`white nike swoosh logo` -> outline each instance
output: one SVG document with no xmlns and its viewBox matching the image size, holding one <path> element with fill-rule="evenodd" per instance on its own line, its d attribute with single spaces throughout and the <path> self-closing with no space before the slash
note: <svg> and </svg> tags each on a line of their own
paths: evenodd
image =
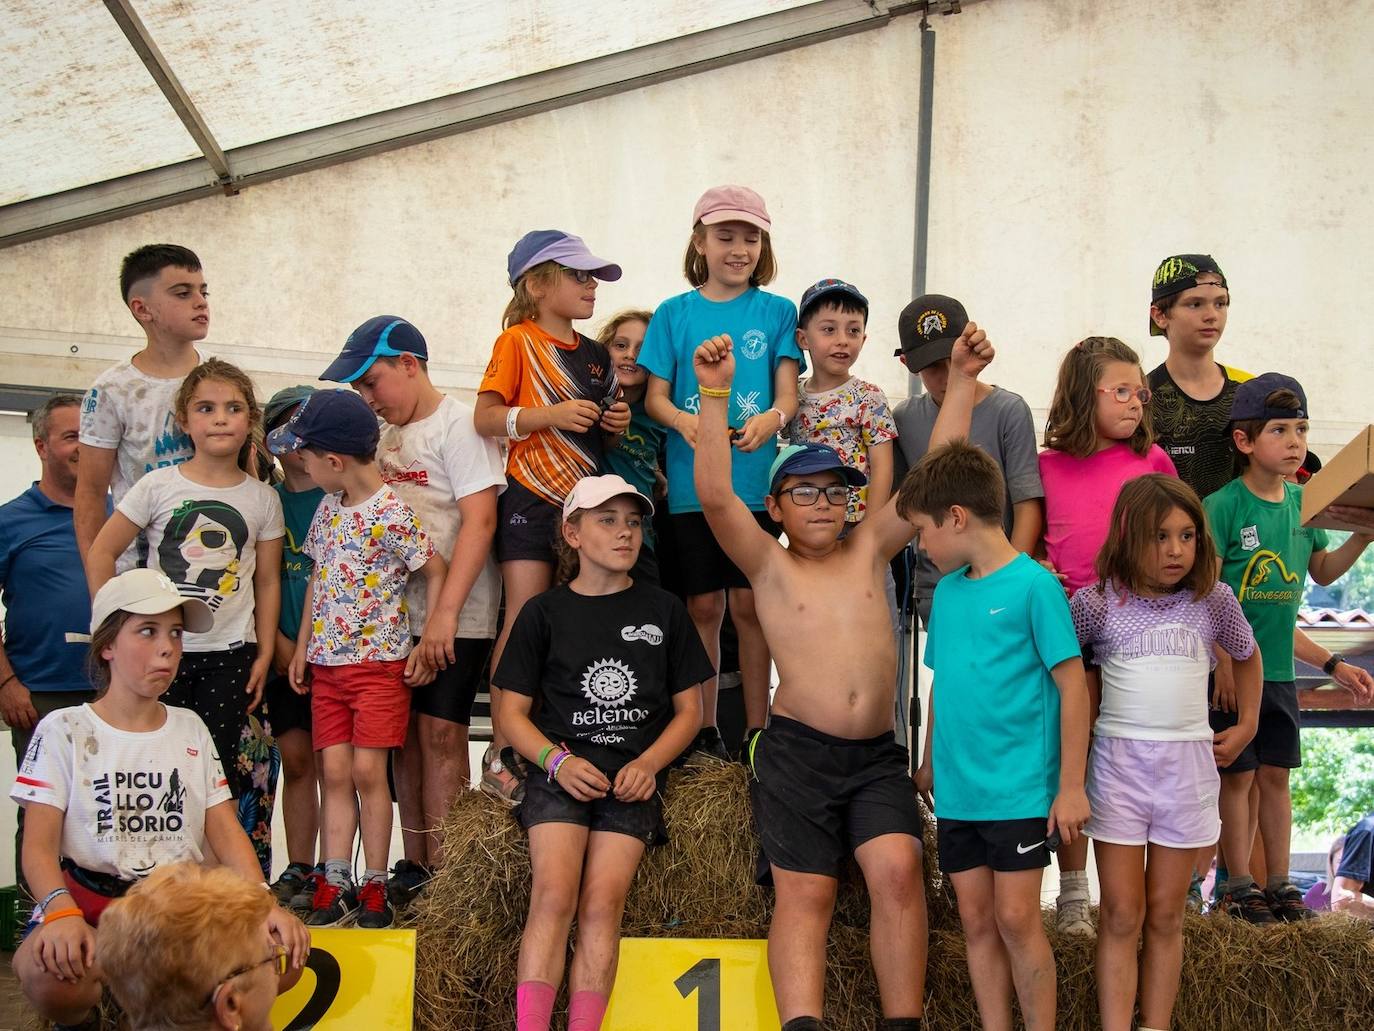
<svg viewBox="0 0 1374 1031">
<path fill-rule="evenodd" d="M 1019 844 L 1016 846 L 1018 854 L 1025 854 L 1030 852 L 1044 844 L 1044 840 L 1028 846 L 1023 846 Z"/>
<path fill-rule="evenodd" d="M 1003 611 L 1005 611 L 1006 607 L 1000 607 L 1000 608 L 989 609 L 989 615 L 995 615 Z"/>
</svg>

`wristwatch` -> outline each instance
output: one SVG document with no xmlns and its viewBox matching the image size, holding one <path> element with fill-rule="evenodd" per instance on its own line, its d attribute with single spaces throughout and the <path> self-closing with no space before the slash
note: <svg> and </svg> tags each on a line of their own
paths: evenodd
<svg viewBox="0 0 1374 1031">
<path fill-rule="evenodd" d="M 1323 664 L 1322 669 L 1323 673 L 1328 676 L 1333 675 L 1336 666 L 1347 661 L 1345 657 L 1339 653 L 1332 653 L 1329 659 Z"/>
</svg>

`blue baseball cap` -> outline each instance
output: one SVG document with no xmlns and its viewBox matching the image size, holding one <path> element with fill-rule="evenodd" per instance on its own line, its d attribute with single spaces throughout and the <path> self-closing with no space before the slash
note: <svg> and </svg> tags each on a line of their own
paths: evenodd
<svg viewBox="0 0 1374 1031">
<path fill-rule="evenodd" d="M 508 257 L 508 276 L 510 285 L 514 287 L 522 275 L 531 268 L 546 261 L 555 261 L 566 268 L 590 272 L 595 278 L 605 281 L 618 281 L 623 274 L 620 266 L 592 254 L 580 237 L 558 230 L 536 230 L 526 234 L 515 244 Z"/>
<path fill-rule="evenodd" d="M 402 318 L 390 315 L 382 315 L 370 319 L 359 326 L 349 335 L 341 352 L 320 376 L 319 380 L 350 383 L 360 377 L 371 367 L 378 357 L 387 356 L 393 357 L 408 353 L 427 361 L 428 357 L 427 345 L 419 330 Z"/>
<path fill-rule="evenodd" d="M 1255 377 L 1238 385 L 1234 394 L 1229 415 L 1230 422 L 1234 422 L 1261 419 L 1308 419 L 1309 415 L 1305 393 L 1298 381 L 1281 373 L 1269 372 Z M 1277 390 L 1288 390 L 1296 395 L 1300 404 L 1300 409 L 1276 408 L 1267 406 L 1267 397 Z"/>
<path fill-rule="evenodd" d="M 853 285 L 835 278 L 826 278 L 815 283 L 803 293 L 798 309 L 798 319 L 803 322 L 809 310 L 828 297 L 842 296 L 863 307 L 866 319 L 869 307 L 868 299 Z"/>
<path fill-rule="evenodd" d="M 330 389 L 318 391 L 306 398 L 288 422 L 267 435 L 266 442 L 269 452 L 278 455 L 293 452 L 307 445 L 343 455 L 358 456 L 372 453 L 378 445 L 380 433 L 377 417 L 359 395 L 351 391 Z"/>
<path fill-rule="evenodd" d="M 840 473 L 850 487 L 863 487 L 867 482 L 867 477 L 861 472 L 845 464 L 837 452 L 829 446 L 813 443 L 789 445 L 780 450 L 771 467 L 769 477 L 770 493 L 776 491 L 778 485 L 785 476 L 835 470 Z"/>
</svg>

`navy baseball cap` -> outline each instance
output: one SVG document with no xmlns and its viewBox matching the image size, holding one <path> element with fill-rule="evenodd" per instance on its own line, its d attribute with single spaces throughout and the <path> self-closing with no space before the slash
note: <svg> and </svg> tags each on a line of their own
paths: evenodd
<svg viewBox="0 0 1374 1031">
<path fill-rule="evenodd" d="M 769 473 L 770 493 L 776 490 L 780 481 L 786 476 L 834 470 L 840 472 L 850 487 L 861 487 L 867 483 L 867 477 L 861 472 L 845 464 L 837 452 L 829 446 L 813 443 L 787 445 L 781 449 L 773 463 Z"/>
<path fill-rule="evenodd" d="M 522 275 L 531 268 L 546 261 L 554 261 L 567 268 L 589 272 L 598 280 L 617 281 L 623 276 L 621 266 L 593 255 L 580 237 L 558 230 L 536 230 L 526 234 L 515 244 L 508 257 L 508 279 L 513 288 Z"/>
<path fill-rule="evenodd" d="M 861 306 L 867 319 L 869 303 L 866 297 L 853 285 L 835 278 L 827 278 L 819 281 L 807 289 L 802 296 L 798 309 L 799 313 L 798 318 L 799 322 L 804 320 L 809 310 L 828 298 L 842 296 Z"/>
<path fill-rule="evenodd" d="M 320 380 L 350 383 L 362 376 L 374 363 L 378 357 L 387 356 L 393 357 L 409 353 L 427 362 L 428 354 L 426 342 L 418 329 L 402 318 L 390 315 L 382 315 L 370 319 L 359 326 L 349 335 L 341 352 L 320 376 Z"/>
<path fill-rule="evenodd" d="M 378 445 L 380 433 L 377 417 L 358 394 L 349 390 L 319 390 L 306 399 L 287 423 L 268 434 L 266 444 L 271 453 L 279 455 L 295 451 L 307 445 L 343 455 L 356 456 L 371 454 Z"/>
<path fill-rule="evenodd" d="M 1231 422 L 1254 420 L 1285 419 L 1308 419 L 1309 415 L 1305 393 L 1298 381 L 1281 373 L 1269 372 L 1255 377 L 1238 385 L 1234 394 L 1229 417 Z M 1289 390 L 1297 396 L 1301 407 L 1297 410 L 1269 407 L 1266 403 L 1268 396 L 1277 390 Z"/>
</svg>

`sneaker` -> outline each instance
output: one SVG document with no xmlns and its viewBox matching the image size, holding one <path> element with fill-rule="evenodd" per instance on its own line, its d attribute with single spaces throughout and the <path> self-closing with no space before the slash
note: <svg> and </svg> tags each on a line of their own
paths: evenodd
<svg viewBox="0 0 1374 1031">
<path fill-rule="evenodd" d="M 391 927 L 394 922 L 394 911 L 388 899 L 387 883 L 382 879 L 377 877 L 364 883 L 357 891 L 357 905 L 356 926 L 361 929 L 383 929 Z"/>
<path fill-rule="evenodd" d="M 1202 892 L 1202 879 L 1194 877 L 1189 887 L 1185 902 L 1185 907 L 1188 912 L 1199 914 L 1204 913 L 1204 900 Z"/>
<path fill-rule="evenodd" d="M 291 863 L 270 887 L 278 905 L 289 905 L 292 899 L 300 892 L 312 870 L 310 864 Z"/>
<path fill-rule="evenodd" d="M 433 875 L 432 871 L 417 863 L 401 858 L 393 867 L 386 883 L 386 893 L 390 902 L 397 908 L 408 906 L 418 895 Z"/>
<path fill-rule="evenodd" d="M 515 805 L 524 799 L 524 785 L 512 770 L 508 769 L 502 758 L 493 754 L 493 748 L 489 746 L 483 756 L 483 770 L 480 781 L 481 790 L 504 802 Z M 503 749 L 502 755 L 507 751 Z"/>
<path fill-rule="evenodd" d="M 1085 937 L 1092 939 L 1096 939 L 1096 930 L 1092 917 L 1090 900 L 1086 897 L 1070 897 L 1060 896 L 1056 903 L 1056 928 L 1059 934 Z"/>
<path fill-rule="evenodd" d="M 1216 907 L 1227 916 L 1258 925 L 1270 925 L 1277 922 L 1262 892 L 1252 884 L 1238 891 L 1224 893 Z"/>
<path fill-rule="evenodd" d="M 704 726 L 698 734 L 689 751 L 693 754 L 693 758 L 706 757 L 729 763 L 731 758 L 717 727 L 713 726 Z"/>
<path fill-rule="evenodd" d="M 313 900 L 318 889 L 327 881 L 323 870 L 317 868 L 310 871 L 296 892 L 289 900 L 288 907 L 293 911 L 299 914 L 308 914 L 313 908 Z"/>
<path fill-rule="evenodd" d="M 307 927 L 329 927 L 344 926 L 351 922 L 358 907 L 358 894 L 356 889 L 351 886 L 342 888 L 325 880 L 315 892 L 310 913 L 304 921 Z"/>
<path fill-rule="evenodd" d="M 1274 917 L 1281 922 L 1299 922 L 1313 918 L 1317 914 L 1304 905 L 1302 892 L 1289 882 L 1285 882 L 1277 888 L 1264 891 L 1265 900 Z"/>
</svg>

